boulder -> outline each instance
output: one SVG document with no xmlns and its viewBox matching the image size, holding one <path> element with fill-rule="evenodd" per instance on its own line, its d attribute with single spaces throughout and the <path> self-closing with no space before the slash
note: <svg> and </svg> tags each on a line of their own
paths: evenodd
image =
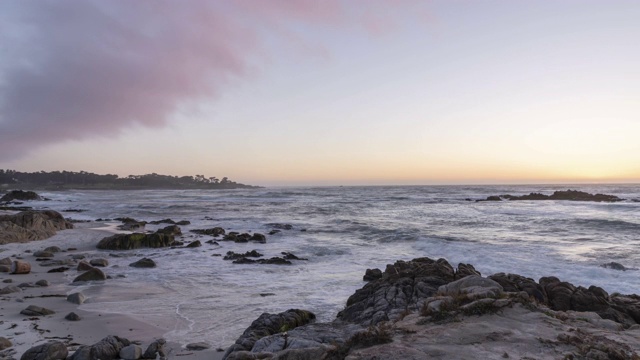
<svg viewBox="0 0 640 360">
<path fill-rule="evenodd" d="M 297 260 L 306 261 L 309 259 L 305 258 L 301 258 L 297 256 L 292 253 L 288 252 L 281 252 L 282 256 L 283 255 L 285 256 L 282 258 L 289 260 Z"/>
<path fill-rule="evenodd" d="M 545 291 L 541 285 L 537 283 L 533 279 L 524 277 L 520 275 L 514 274 L 497 273 L 488 277 L 490 279 L 495 281 L 501 285 L 506 292 L 515 292 L 513 293 L 524 291 L 532 298 L 539 303 L 546 304 L 549 302 Z"/>
<path fill-rule="evenodd" d="M 44 251 L 52 253 L 57 253 L 63 251 L 57 246 L 50 246 L 46 248 L 45 247 Z"/>
<path fill-rule="evenodd" d="M 381 270 L 376 268 L 377 269 L 366 269 L 365 274 L 363 277 L 363 281 L 371 281 L 376 280 L 382 278 L 382 272 Z"/>
<path fill-rule="evenodd" d="M 30 305 L 26 308 L 24 309 L 19 313 L 28 316 L 40 316 L 51 315 L 55 313 L 55 311 L 49 309 L 34 305 Z"/>
<path fill-rule="evenodd" d="M 266 236 L 260 233 L 255 233 L 250 237 L 249 241 L 252 241 L 260 243 L 266 243 Z"/>
<path fill-rule="evenodd" d="M 35 284 L 37 286 L 44 287 L 48 287 L 50 285 L 49 281 L 48 281 L 44 279 L 40 279 L 42 280 L 38 280 Z"/>
<path fill-rule="evenodd" d="M 97 246 L 98 249 L 115 250 L 125 250 L 141 248 L 151 248 L 170 247 L 174 242 L 174 236 L 172 235 L 158 233 L 148 234 L 135 233 L 133 234 L 117 234 L 101 239 Z"/>
<path fill-rule="evenodd" d="M 47 271 L 47 273 L 52 273 L 63 272 L 69 270 L 69 268 L 67 267 L 59 267 Z"/>
<path fill-rule="evenodd" d="M 13 261 L 10 257 L 8 257 L 0 259 L 0 265 L 11 265 Z"/>
<path fill-rule="evenodd" d="M 79 271 L 86 271 L 92 269 L 93 267 L 90 263 L 84 260 L 83 260 L 79 262 L 76 269 Z"/>
<path fill-rule="evenodd" d="M 75 313 L 73 312 L 71 312 L 65 316 L 65 319 L 69 321 L 80 321 L 81 319 L 81 317 Z"/>
<path fill-rule="evenodd" d="M 24 211 L 16 214 L 8 215 L 0 215 L 0 244 L 4 244 L 14 242 L 24 242 L 45 239 L 52 236 L 58 231 L 73 228 L 72 224 L 64 219 L 60 213 L 48 210 L 42 211 Z"/>
<path fill-rule="evenodd" d="M 192 248 L 201 247 L 202 245 L 202 243 L 198 240 L 197 240 L 190 243 L 185 246 L 187 248 Z"/>
<path fill-rule="evenodd" d="M 202 235 L 207 235 L 215 237 L 223 235 L 226 233 L 224 229 L 220 227 L 213 227 L 215 228 L 203 229 L 194 229 L 189 231 L 191 232 Z"/>
<path fill-rule="evenodd" d="M 32 191 L 13 190 L 0 198 L 0 202 L 6 202 L 18 200 L 19 201 L 41 201 L 45 199 L 36 193 Z"/>
<path fill-rule="evenodd" d="M 11 342 L 11 341 L 4 337 L 0 337 L 0 351 L 4 350 L 14 345 Z"/>
<path fill-rule="evenodd" d="M 186 345 L 186 349 L 188 350 L 197 351 L 209 349 L 211 346 L 208 344 L 204 342 L 199 342 L 195 343 L 190 343 Z"/>
<path fill-rule="evenodd" d="M 121 349 L 125 347 L 130 345 L 130 340 L 116 336 L 107 336 L 101 340 L 97 343 L 92 345 L 89 352 L 91 360 L 92 359 L 109 360 L 118 358 Z"/>
<path fill-rule="evenodd" d="M 26 274 L 30 273 L 31 269 L 31 265 L 28 262 L 20 260 L 14 260 L 12 264 L 10 269 L 10 273 L 13 274 Z"/>
<path fill-rule="evenodd" d="M 626 267 L 619 263 L 615 262 L 608 262 L 610 263 L 602 264 L 601 267 L 602 267 L 615 270 L 624 271 L 628 270 Z"/>
<path fill-rule="evenodd" d="M 86 298 L 85 298 L 84 294 L 80 292 L 76 292 L 76 293 L 69 294 L 66 298 L 66 300 L 72 303 L 80 305 L 84 302 Z"/>
<path fill-rule="evenodd" d="M 106 280 L 107 278 L 104 272 L 101 270 L 97 268 L 91 268 L 91 269 L 76 277 L 73 281 L 73 283 L 88 281 L 95 281 Z"/>
<path fill-rule="evenodd" d="M 503 294 L 503 289 L 501 285 L 495 281 L 487 278 L 484 278 L 478 275 L 470 275 L 463 278 L 438 287 L 438 295 L 454 297 L 461 295 L 465 295 L 469 299 L 496 298 Z"/>
<path fill-rule="evenodd" d="M 44 344 L 33 347 L 29 349 L 21 356 L 20 360 L 62 360 L 66 359 L 68 355 L 68 351 L 66 346 L 63 342 L 53 341 Z"/>
<path fill-rule="evenodd" d="M 136 360 L 141 358 L 142 356 L 142 348 L 134 344 L 132 344 L 122 348 L 119 352 L 119 356 L 121 359 L 128 360 Z"/>
<path fill-rule="evenodd" d="M 156 231 L 158 233 L 164 234 L 177 236 L 182 235 L 181 229 L 179 226 L 175 225 L 172 225 L 165 227 Z"/>
<path fill-rule="evenodd" d="M 0 295 L 4 295 L 12 293 L 21 292 L 22 292 L 22 289 L 20 287 L 13 285 L 9 285 L 1 289 L 0 290 Z"/>
<path fill-rule="evenodd" d="M 128 265 L 132 267 L 143 268 L 155 268 L 156 264 L 154 260 L 147 258 L 143 258 L 133 263 L 132 263 Z"/>
<path fill-rule="evenodd" d="M 166 353 L 164 349 L 164 346 L 166 342 L 164 339 L 158 339 L 150 344 L 145 351 L 142 357 L 142 358 L 147 359 L 156 359 L 158 355 L 162 360 L 162 358 L 166 358 Z"/>
<path fill-rule="evenodd" d="M 108 266 L 109 263 L 107 259 L 102 258 L 99 258 L 95 259 L 91 259 L 90 261 L 90 265 L 94 267 L 104 267 Z"/>
<path fill-rule="evenodd" d="M 362 288 L 356 291 L 347 301 L 346 308 L 337 314 L 338 319 L 360 324 L 364 326 L 374 325 L 384 321 L 398 319 L 405 311 L 418 311 L 425 299 L 435 295 L 440 286 L 447 284 L 455 280 L 455 270 L 445 259 L 433 260 L 427 257 L 414 259 L 410 261 L 398 261 L 392 265 L 387 266 L 381 278 L 369 282 Z"/>
<path fill-rule="evenodd" d="M 234 260 L 247 257 L 260 257 L 264 256 L 256 250 L 250 250 L 252 251 L 248 251 L 243 254 L 239 253 L 236 253 L 232 251 L 228 251 L 226 255 L 224 256 L 223 260 Z"/>
<path fill-rule="evenodd" d="M 42 251 L 37 251 L 33 253 L 33 256 L 41 258 L 50 258 L 54 257 L 54 253 L 48 251 L 40 250 Z"/>
<path fill-rule="evenodd" d="M 224 359 L 234 352 L 245 351 L 250 351 L 258 340 L 266 336 L 291 330 L 309 323 L 315 320 L 316 315 L 306 310 L 294 309 L 290 309 L 285 312 L 274 314 L 264 313 L 250 325 L 236 341 L 235 344 L 228 348 L 224 355 Z"/>
</svg>

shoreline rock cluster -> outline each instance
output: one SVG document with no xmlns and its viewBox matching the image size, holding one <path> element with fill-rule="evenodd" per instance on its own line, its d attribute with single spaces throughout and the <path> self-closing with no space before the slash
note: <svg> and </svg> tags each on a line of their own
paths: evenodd
<svg viewBox="0 0 640 360">
<path fill-rule="evenodd" d="M 371 280 L 348 299 L 344 308 L 331 323 L 315 323 L 313 314 L 301 309 L 292 309 L 280 314 L 264 314 L 254 321 L 234 345 L 227 349 L 224 358 L 229 360 L 268 359 L 347 359 L 351 360 L 398 359 L 477 359 L 522 358 L 607 359 L 636 360 L 640 358 L 640 295 L 607 294 L 603 289 L 593 286 L 587 288 L 576 286 L 553 277 L 544 277 L 537 281 L 514 274 L 498 273 L 485 278 L 470 264 L 460 264 L 455 268 L 443 259 L 418 258 L 387 265 L 385 272 L 368 270 Z M 308 321 L 299 321 L 296 314 L 303 314 Z"/>
</svg>

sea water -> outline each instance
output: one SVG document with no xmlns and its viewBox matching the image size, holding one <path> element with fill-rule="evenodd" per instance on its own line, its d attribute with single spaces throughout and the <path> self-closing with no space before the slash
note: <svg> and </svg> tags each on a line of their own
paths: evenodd
<svg viewBox="0 0 640 360">
<path fill-rule="evenodd" d="M 114 278 L 103 285 L 88 285 L 82 289 L 91 297 L 80 309 L 127 314 L 166 329 L 166 339 L 183 343 L 202 341 L 221 347 L 229 346 L 262 312 L 278 313 L 291 308 L 311 309 L 321 321 L 331 321 L 345 305 L 347 298 L 363 285 L 362 276 L 367 268 L 384 268 L 386 264 L 418 257 L 445 258 L 453 265 L 469 262 L 485 276 L 498 272 L 517 273 L 537 280 L 543 276 L 554 276 L 580 286 L 598 285 L 609 292 L 640 293 L 640 270 L 621 271 L 603 268 L 602 264 L 615 261 L 629 268 L 640 268 L 640 185 L 590 185 L 570 186 L 532 185 L 528 186 L 435 186 L 270 188 L 227 190 L 68 191 L 43 193 L 50 201 L 32 203 L 37 208 L 50 208 L 78 220 L 109 219 L 127 217 L 149 221 L 170 218 L 176 221 L 187 220 L 192 224 L 181 227 L 187 241 L 200 240 L 204 245 L 198 248 L 160 249 L 141 249 L 126 251 L 93 251 L 89 256 L 109 258 L 110 265 L 105 271 Z M 616 195 L 627 200 L 615 203 L 556 201 L 518 201 L 474 202 L 490 195 L 544 193 L 569 189 Z M 213 238 L 194 234 L 188 230 L 220 226 L 228 231 L 269 233 L 273 223 L 290 224 L 293 228 L 267 237 L 266 244 L 222 242 L 215 246 L 204 242 Z M 243 252 L 257 249 L 268 258 L 286 251 L 309 260 L 293 261 L 293 265 L 234 264 L 221 258 L 228 251 Z M 159 265 L 153 269 L 131 268 L 128 264 L 142 257 L 152 258 Z M 80 241 L 97 243 L 106 233 L 95 231 L 96 235 L 83 235 Z M 114 231 L 118 221 L 105 221 L 102 230 Z M 155 230 L 168 224 L 148 225 L 146 230 Z"/>
</svg>

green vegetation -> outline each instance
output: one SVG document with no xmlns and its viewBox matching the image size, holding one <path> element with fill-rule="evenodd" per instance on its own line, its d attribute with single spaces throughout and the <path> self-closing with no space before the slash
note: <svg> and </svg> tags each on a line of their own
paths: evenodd
<svg viewBox="0 0 640 360">
<path fill-rule="evenodd" d="M 143 175 L 130 175 L 124 179 L 112 174 L 101 175 L 82 171 L 78 172 L 58 171 L 47 172 L 43 171 L 31 173 L 0 169 L 0 183 L 8 187 L 33 188 L 62 189 L 163 189 L 222 189 L 251 188 L 255 187 L 234 182 L 225 177 L 221 179 L 214 177 L 207 177 L 203 175 L 187 176 L 180 176 L 160 175 L 155 173 Z"/>
</svg>

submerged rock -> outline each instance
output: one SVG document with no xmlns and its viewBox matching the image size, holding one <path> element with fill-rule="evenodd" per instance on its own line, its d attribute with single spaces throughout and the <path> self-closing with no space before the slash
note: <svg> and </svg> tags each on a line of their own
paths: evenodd
<svg viewBox="0 0 640 360">
<path fill-rule="evenodd" d="M 170 247 L 175 241 L 173 235 L 156 233 L 150 234 L 135 233 L 133 234 L 118 234 L 104 238 L 98 243 L 97 248 L 99 249 L 116 250 L 127 250 L 141 248 L 151 248 Z"/>
<path fill-rule="evenodd" d="M 133 263 L 129 264 L 129 266 L 139 268 L 153 268 L 157 267 L 155 261 L 149 258 L 143 258 Z"/>
<path fill-rule="evenodd" d="M 215 237 L 223 235 L 226 233 L 224 229 L 220 227 L 213 227 L 215 228 L 203 229 L 196 229 L 190 230 L 190 232 L 203 235 L 207 235 Z"/>
</svg>

